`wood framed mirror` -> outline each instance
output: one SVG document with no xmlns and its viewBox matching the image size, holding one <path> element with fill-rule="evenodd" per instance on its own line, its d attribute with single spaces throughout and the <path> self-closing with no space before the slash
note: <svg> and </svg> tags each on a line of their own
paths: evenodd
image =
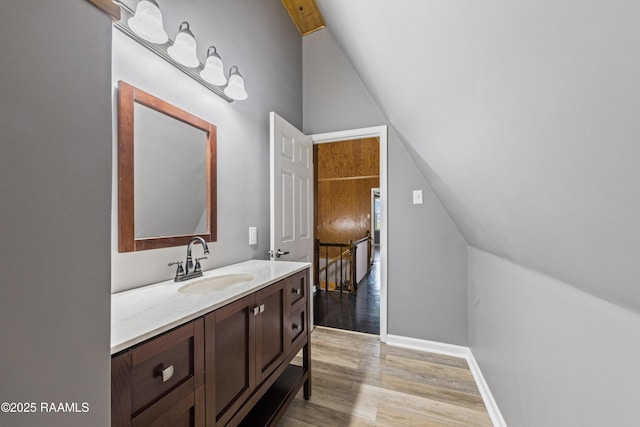
<svg viewBox="0 0 640 427">
<path fill-rule="evenodd" d="M 209 242 L 217 239 L 217 206 L 216 153 L 217 141 L 216 126 L 120 80 L 118 90 L 118 222 L 119 252 L 129 252 L 173 246 L 186 245 L 196 234 Z"/>
</svg>

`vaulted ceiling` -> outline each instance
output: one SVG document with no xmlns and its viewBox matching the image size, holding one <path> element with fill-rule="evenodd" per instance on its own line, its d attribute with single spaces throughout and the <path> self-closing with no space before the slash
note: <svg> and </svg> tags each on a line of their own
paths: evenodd
<svg viewBox="0 0 640 427">
<path fill-rule="evenodd" d="M 633 0 L 480 0 L 348 0 L 316 0 L 328 27 L 390 122 L 406 140 L 416 161 L 469 244 L 556 278 L 619 305 L 640 312 L 640 2 Z"/>
</svg>

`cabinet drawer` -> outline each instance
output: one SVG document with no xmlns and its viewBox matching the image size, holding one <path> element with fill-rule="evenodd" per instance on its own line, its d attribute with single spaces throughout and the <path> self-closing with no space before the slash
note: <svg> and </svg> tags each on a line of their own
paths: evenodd
<svg viewBox="0 0 640 427">
<path fill-rule="evenodd" d="M 179 386 L 194 375 L 194 329 L 191 323 L 171 331 L 135 348 L 131 352 L 131 409 L 132 415 L 137 414 Z"/>
<path fill-rule="evenodd" d="M 288 326 L 289 336 L 291 344 L 291 348 L 295 347 L 303 340 L 307 333 L 307 317 L 305 308 L 304 306 L 293 313 L 289 318 Z"/>
<path fill-rule="evenodd" d="M 196 422 L 196 404 L 193 391 L 193 377 L 184 382 L 162 398 L 136 416 L 131 421 L 131 427 L 167 426 L 176 427 L 192 427 L 198 425 Z M 204 426 L 201 421 L 200 426 Z"/>
<path fill-rule="evenodd" d="M 286 293 L 288 300 L 288 305 L 292 307 L 300 305 L 304 305 L 306 298 L 306 294 L 308 290 L 308 284 L 307 275 L 308 269 L 303 271 L 299 272 L 290 277 L 286 279 L 285 283 L 286 289 Z"/>
</svg>

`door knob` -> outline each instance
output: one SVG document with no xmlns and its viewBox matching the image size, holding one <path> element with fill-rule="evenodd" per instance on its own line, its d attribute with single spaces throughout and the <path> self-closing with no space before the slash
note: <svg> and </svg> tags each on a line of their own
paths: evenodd
<svg viewBox="0 0 640 427">
<path fill-rule="evenodd" d="M 282 251 L 281 249 L 277 249 L 275 253 L 276 258 L 278 258 L 283 255 L 286 255 L 290 253 L 289 251 Z"/>
</svg>

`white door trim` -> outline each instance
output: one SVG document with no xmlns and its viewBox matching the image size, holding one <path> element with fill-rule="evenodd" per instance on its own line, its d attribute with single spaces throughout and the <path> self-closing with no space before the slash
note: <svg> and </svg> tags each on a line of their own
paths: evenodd
<svg viewBox="0 0 640 427">
<path fill-rule="evenodd" d="M 314 144 L 325 143 L 374 137 L 379 137 L 380 141 L 380 190 L 381 212 L 380 249 L 380 278 L 381 282 L 380 311 L 380 339 L 383 343 L 387 341 L 387 306 L 388 302 L 387 295 L 387 224 L 388 218 L 387 199 L 387 181 L 388 177 L 387 168 L 388 164 L 387 155 L 387 125 L 378 126 L 310 135 Z"/>
</svg>

